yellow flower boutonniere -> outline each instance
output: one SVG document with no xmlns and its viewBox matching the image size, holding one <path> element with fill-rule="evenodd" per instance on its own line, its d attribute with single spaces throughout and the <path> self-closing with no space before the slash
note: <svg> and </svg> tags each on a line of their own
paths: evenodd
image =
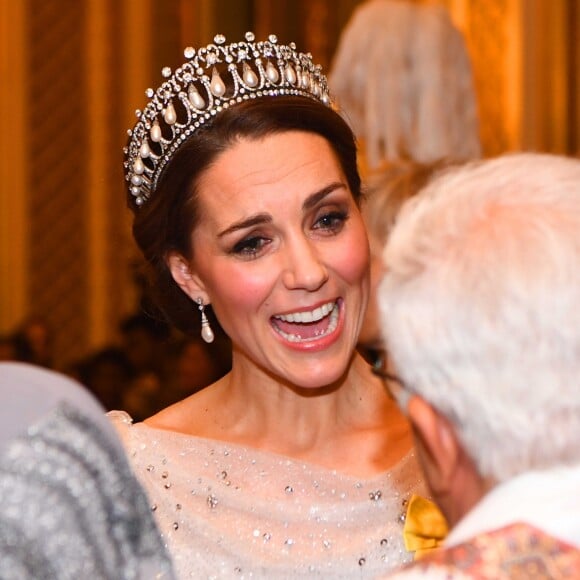
<svg viewBox="0 0 580 580">
<path fill-rule="evenodd" d="M 414 494 L 409 501 L 407 509 L 403 533 L 405 546 L 407 551 L 414 552 L 416 560 L 426 553 L 438 547 L 445 538 L 448 532 L 448 525 L 443 515 L 435 504 L 429 500 L 418 495 Z"/>
</svg>

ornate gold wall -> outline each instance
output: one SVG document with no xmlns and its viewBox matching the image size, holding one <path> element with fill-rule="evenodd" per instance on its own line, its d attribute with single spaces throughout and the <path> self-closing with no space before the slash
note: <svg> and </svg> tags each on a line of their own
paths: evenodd
<svg viewBox="0 0 580 580">
<path fill-rule="evenodd" d="M 51 327 L 58 327 L 66 332 L 58 333 L 56 348 L 62 349 L 64 336 L 72 344 L 82 344 L 84 331 L 78 320 L 87 321 L 90 267 L 88 258 L 87 229 L 88 206 L 86 164 L 89 159 L 88 150 L 90 136 L 87 130 L 88 110 L 83 105 L 88 97 L 84 74 L 84 29 L 77 24 L 87 22 L 83 3 L 71 3 L 69 10 L 62 12 L 57 1 L 48 0 L 27 11 L 26 33 L 28 52 L 26 64 L 27 106 L 25 114 L 27 137 L 26 163 L 27 229 L 29 254 L 27 295 L 35 312 L 43 315 Z"/>
<path fill-rule="evenodd" d="M 65 366 L 95 347 L 114 339 L 116 324 L 120 317 L 134 307 L 134 295 L 128 265 L 131 255 L 124 202 L 120 152 L 124 139 L 121 127 L 128 122 L 123 108 L 126 78 L 120 65 L 126 62 L 124 46 L 125 22 L 134 20 L 132 7 L 113 0 L 89 0 L 81 2 L 58 0 L 29 0 L 1 3 L 2 78 L 10 80 L 0 88 L 0 108 L 3 113 L 2 124 L 9 124 L 2 137 L 0 163 L 3 184 L 0 193 L 0 268 L 2 279 L 0 298 L 0 332 L 11 332 L 28 316 L 41 316 L 53 331 L 56 365 Z"/>
<path fill-rule="evenodd" d="M 573 84 L 578 75 L 578 28 L 576 0 L 449 0 L 445 1 L 456 23 L 464 33 L 472 59 L 479 102 L 482 140 L 486 155 L 496 155 L 509 150 L 536 150 L 570 154 L 578 149 L 574 145 L 579 128 L 571 123 L 579 106 L 577 87 Z"/>
<path fill-rule="evenodd" d="M 0 137 L 0 333 L 12 331 L 27 315 L 41 314 L 54 329 L 56 363 L 62 367 L 94 348 L 116 339 L 118 321 L 137 306 L 137 290 L 131 277 L 136 255 L 130 236 L 129 214 L 124 205 L 121 149 L 135 108 L 145 103 L 144 88 L 159 83 L 161 66 L 178 64 L 183 46 L 208 41 L 219 31 L 233 38 L 252 28 L 260 37 L 275 31 L 282 41 L 294 40 L 314 54 L 317 61 L 329 65 L 341 30 L 358 2 L 351 0 L 26 0 L 0 3 L 1 126 Z M 574 0 L 443 0 L 465 35 L 473 61 L 480 106 L 481 132 L 487 155 L 520 148 L 572 153 L 578 150 L 580 123 L 578 98 L 580 49 L 577 38 L 580 16 Z"/>
</svg>

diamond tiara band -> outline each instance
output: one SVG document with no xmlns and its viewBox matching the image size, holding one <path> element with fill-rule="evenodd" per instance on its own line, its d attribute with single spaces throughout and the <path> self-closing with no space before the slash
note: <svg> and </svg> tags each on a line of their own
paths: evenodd
<svg viewBox="0 0 580 580">
<path fill-rule="evenodd" d="M 270 35 L 267 41 L 255 42 L 254 33 L 248 32 L 245 36 L 245 41 L 227 44 L 224 35 L 216 35 L 213 43 L 197 50 L 189 47 L 184 50 L 187 62 L 173 72 L 167 66 L 161 71 L 166 80 L 157 90 L 147 89 L 146 95 L 150 100 L 144 109 L 135 111 L 138 120 L 133 130 L 128 130 L 129 142 L 125 150 L 125 176 L 136 206 L 141 206 L 148 200 L 155 189 L 161 173 L 177 150 L 193 133 L 206 124 L 221 111 L 243 101 L 265 96 L 296 95 L 312 98 L 327 106 L 331 106 L 327 80 L 319 65 L 313 63 L 311 54 L 297 53 L 295 44 L 279 45 L 276 36 Z M 224 62 L 233 83 L 225 83 L 215 66 Z"/>
</svg>

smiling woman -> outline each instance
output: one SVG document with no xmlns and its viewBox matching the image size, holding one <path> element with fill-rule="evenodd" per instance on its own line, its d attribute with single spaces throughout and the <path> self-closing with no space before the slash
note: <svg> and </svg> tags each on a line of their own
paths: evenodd
<svg viewBox="0 0 580 580">
<path fill-rule="evenodd" d="M 378 577 L 413 556 L 404 549 L 402 533 L 405 500 L 421 487 L 407 423 L 355 348 L 369 297 L 369 247 L 359 208 L 360 186 L 353 134 L 331 105 L 325 78 L 309 57 L 275 41 L 255 42 L 250 33 L 244 42 L 228 44 L 219 35 L 209 47 L 184 51 L 188 61 L 174 72 L 164 69 L 167 79 L 142 112 L 128 142 L 125 165 L 136 240 L 151 265 L 153 280 L 165 314 L 179 329 L 212 338 L 207 325 L 230 336 L 233 350 L 231 372 L 210 386 L 137 425 L 122 411 L 111 414 L 151 500 L 180 577 L 292 577 L 314 575 Z"/>
<path fill-rule="evenodd" d="M 235 139 L 230 147 L 219 155 L 199 179 L 197 190 L 198 211 L 203 216 L 191 236 L 194 259 L 189 262 L 181 253 L 173 252 L 169 258 L 170 269 L 176 282 L 192 300 L 200 298 L 209 303 L 234 345 L 234 358 L 241 351 L 251 362 L 251 373 L 255 365 L 298 386 L 313 387 L 336 382 L 345 372 L 360 326 L 368 294 L 368 245 L 361 215 L 339 162 L 327 140 L 318 134 L 301 131 L 283 131 L 257 139 L 246 136 Z M 329 359 L 329 364 L 321 365 L 322 359 Z M 278 106 L 292 106 L 278 101 Z"/>
</svg>

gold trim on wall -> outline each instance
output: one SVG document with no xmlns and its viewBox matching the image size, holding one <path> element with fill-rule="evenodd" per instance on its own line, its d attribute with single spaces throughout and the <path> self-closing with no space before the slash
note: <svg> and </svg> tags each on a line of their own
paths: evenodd
<svg viewBox="0 0 580 580">
<path fill-rule="evenodd" d="M 571 154 L 569 144 L 574 141 L 570 124 L 573 106 L 570 102 L 574 93 L 569 87 L 570 46 L 579 46 L 570 36 L 575 29 L 567 23 L 573 15 L 570 0 L 444 0 L 454 21 L 464 34 L 472 60 L 478 98 L 482 141 L 485 154 L 489 156 L 516 150 L 529 150 Z"/>
<path fill-rule="evenodd" d="M 25 317 L 29 299 L 27 292 L 28 284 L 27 203 L 28 194 L 26 164 L 26 110 L 27 104 L 26 75 L 27 49 L 25 27 L 26 19 L 25 2 L 1 1 L 0 6 L 0 72 L 2 80 L 0 84 L 0 107 L 2 123 L 0 142 L 0 173 L 2 177 L 0 190 L 0 333 L 10 332 Z"/>
<path fill-rule="evenodd" d="M 200 44 L 209 42 L 217 32 L 222 32 L 215 29 L 216 16 L 212 5 L 215 0 L 180 0 L 180 45 L 184 48 L 191 45 L 196 46 Z"/>
<path fill-rule="evenodd" d="M 87 16 L 87 61 L 85 69 L 87 86 L 89 115 L 87 129 L 91 137 L 88 142 L 87 161 L 87 225 L 88 261 L 86 272 L 88 280 L 88 295 L 89 317 L 87 346 L 94 348 L 105 343 L 111 338 L 107 304 L 111 298 L 110 287 L 110 266 L 107 262 L 107 218 L 109 214 L 107 190 L 108 185 L 102 178 L 108 174 L 111 153 L 108 147 L 110 131 L 107 123 L 110 91 L 110 75 L 107 67 L 112 43 L 106 41 L 110 27 L 107 0 L 89 0 Z"/>
<path fill-rule="evenodd" d="M 503 35 L 506 40 L 502 70 L 505 81 L 503 97 L 504 121 L 506 141 L 507 150 L 517 150 L 523 148 L 523 130 L 524 74 L 524 12 L 522 0 L 509 0 L 503 19 Z"/>
<path fill-rule="evenodd" d="M 135 108 L 146 104 L 145 89 L 152 81 L 152 55 L 154 48 L 152 44 L 152 36 L 154 25 L 152 14 L 152 0 L 122 0 L 121 17 L 123 33 L 121 37 L 120 52 L 122 56 L 120 76 L 122 82 L 121 127 L 130 128 L 135 122 Z M 118 281 L 118 300 L 122 302 L 120 310 L 126 313 L 133 311 L 139 304 L 139 289 L 135 286 L 132 269 L 139 258 L 138 251 L 131 235 L 131 213 L 127 208 L 123 213 L 125 225 L 121 233 L 125 237 L 119 251 L 124 252 L 125 271 L 122 279 Z M 118 156 L 114 155 L 116 162 L 120 164 L 121 150 Z"/>
<path fill-rule="evenodd" d="M 525 83 L 521 105 L 523 110 L 522 143 L 523 148 L 558 153 L 565 153 L 567 148 L 569 127 L 568 92 L 568 38 L 569 30 L 567 24 L 569 14 L 566 0 L 552 0 L 548 2 L 541 0 L 525 0 L 525 34 L 523 52 L 525 60 Z"/>
</svg>

